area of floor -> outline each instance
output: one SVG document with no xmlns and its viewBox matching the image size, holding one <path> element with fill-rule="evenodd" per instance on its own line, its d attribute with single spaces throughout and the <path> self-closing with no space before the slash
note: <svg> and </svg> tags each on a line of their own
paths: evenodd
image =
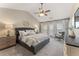
<svg viewBox="0 0 79 59">
<path fill-rule="evenodd" d="M 70 56 L 79 56 L 79 47 L 76 47 L 67 45 L 66 47 L 67 49 L 67 55 Z"/>
<path fill-rule="evenodd" d="M 63 56 L 64 54 L 63 50 L 64 52 L 64 40 L 60 40 L 53 38 L 51 38 L 49 43 L 45 46 L 35 55 L 34 55 L 29 51 L 25 48 L 18 44 L 17 45 L 4 50 L 1 50 L 0 52 L 0 56 Z"/>
</svg>

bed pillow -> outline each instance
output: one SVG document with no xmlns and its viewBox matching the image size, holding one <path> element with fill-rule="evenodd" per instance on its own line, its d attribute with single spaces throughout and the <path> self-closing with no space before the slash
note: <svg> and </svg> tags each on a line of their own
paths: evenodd
<svg viewBox="0 0 79 59">
<path fill-rule="evenodd" d="M 25 31 L 19 31 L 19 40 L 20 38 L 20 41 L 23 36 L 23 32 Z"/>
<path fill-rule="evenodd" d="M 19 39 L 21 40 L 24 36 L 28 36 L 28 33 L 24 31 L 19 31 Z"/>
<path fill-rule="evenodd" d="M 29 34 L 27 35 L 34 35 L 35 34 L 34 30 L 27 30 L 25 31 Z"/>
<path fill-rule="evenodd" d="M 20 41 L 24 36 L 34 35 L 35 34 L 34 30 L 29 30 L 25 31 L 19 31 L 19 35 L 20 33 L 19 37 Z"/>
<path fill-rule="evenodd" d="M 19 32 L 20 36 L 27 36 L 29 33 L 30 32 L 20 31 Z"/>
<path fill-rule="evenodd" d="M 26 36 L 35 34 L 34 30 L 29 30 L 25 31 L 19 31 L 20 36 Z"/>
</svg>

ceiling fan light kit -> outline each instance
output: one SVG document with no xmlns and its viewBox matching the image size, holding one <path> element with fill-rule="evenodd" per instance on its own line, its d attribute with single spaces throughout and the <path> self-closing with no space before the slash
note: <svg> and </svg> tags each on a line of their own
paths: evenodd
<svg viewBox="0 0 79 59">
<path fill-rule="evenodd" d="M 46 16 L 42 13 L 40 13 L 39 16 Z"/>
</svg>

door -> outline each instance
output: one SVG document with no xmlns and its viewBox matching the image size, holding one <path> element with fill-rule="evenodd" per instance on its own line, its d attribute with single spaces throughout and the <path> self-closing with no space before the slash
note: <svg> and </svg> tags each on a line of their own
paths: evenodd
<svg viewBox="0 0 79 59">
<path fill-rule="evenodd" d="M 49 22 L 48 27 L 49 27 L 49 31 L 47 32 L 49 32 L 49 36 L 54 37 L 55 37 L 56 29 L 56 25 L 54 21 L 53 22 Z"/>
<path fill-rule="evenodd" d="M 41 32 L 44 33 L 48 33 L 48 24 L 46 23 L 41 23 Z"/>
</svg>

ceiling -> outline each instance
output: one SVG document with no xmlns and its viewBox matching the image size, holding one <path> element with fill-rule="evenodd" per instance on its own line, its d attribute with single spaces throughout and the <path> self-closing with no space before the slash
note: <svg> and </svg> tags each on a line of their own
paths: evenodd
<svg viewBox="0 0 79 59">
<path fill-rule="evenodd" d="M 39 7 L 40 7 L 40 4 L 38 3 L 0 3 L 0 7 L 9 8 L 14 9 L 27 11 L 31 14 L 38 20 L 41 22 L 44 21 L 56 20 L 66 18 L 71 16 L 71 13 L 75 4 L 76 3 L 44 3 L 44 9 L 48 9 L 52 11 L 48 13 L 48 16 L 38 17 L 38 15 L 34 13 L 37 12 Z"/>
</svg>

